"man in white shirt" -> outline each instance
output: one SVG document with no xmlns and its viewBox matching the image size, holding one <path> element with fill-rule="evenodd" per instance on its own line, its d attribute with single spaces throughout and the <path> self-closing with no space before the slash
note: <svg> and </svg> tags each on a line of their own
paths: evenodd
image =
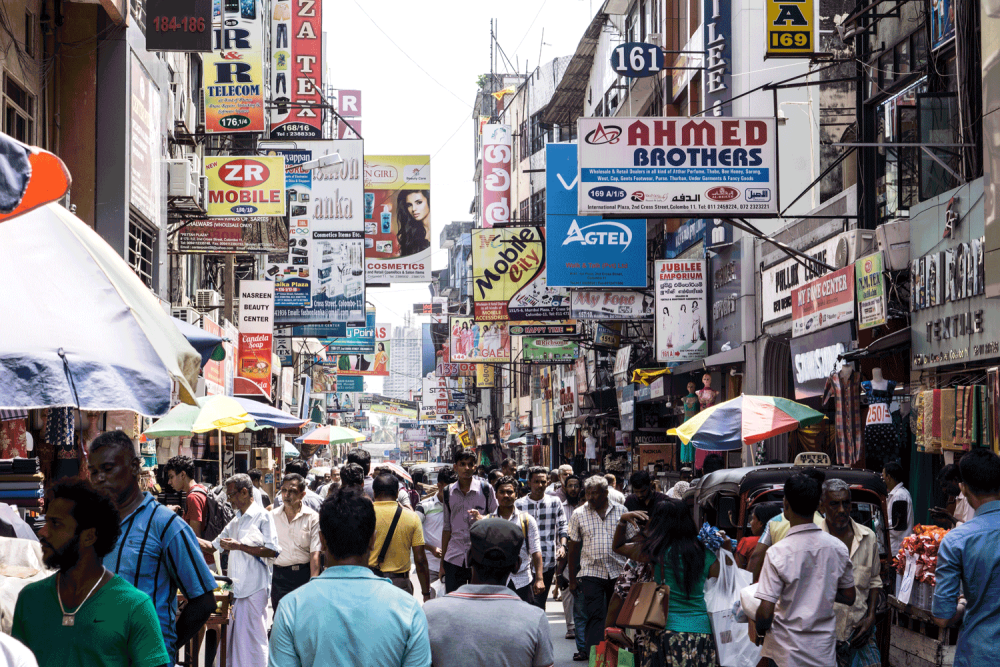
<svg viewBox="0 0 1000 667">
<path fill-rule="evenodd" d="M 443 494 L 446 487 L 458 479 L 450 466 L 442 469 L 438 472 L 437 483 L 437 493 L 421 502 L 417 506 L 416 511 L 422 522 L 425 543 L 424 548 L 432 577 L 441 570 L 442 547 L 442 536 L 444 525 L 444 515 Z"/>
<path fill-rule="evenodd" d="M 887 499 L 887 507 L 889 515 L 890 556 L 894 557 L 898 553 L 902 540 L 913 532 L 914 521 L 913 504 L 910 493 L 904 486 L 902 482 L 905 473 L 899 463 L 893 461 L 885 464 L 882 474 L 883 479 L 889 491 Z"/>
<path fill-rule="evenodd" d="M 322 570 L 321 561 L 322 548 L 319 531 L 319 515 L 303 503 L 307 483 L 299 474 L 286 474 L 279 490 L 284 499 L 282 506 L 271 511 L 281 552 L 274 563 L 271 594 L 272 610 L 277 610 L 279 603 L 283 597 L 309 581 L 311 577 L 319 576 Z"/>
<path fill-rule="evenodd" d="M 228 653 L 231 664 L 241 667 L 265 667 L 267 663 L 268 641 L 266 626 L 267 604 L 272 575 L 271 560 L 281 552 L 272 515 L 254 501 L 252 491 L 253 486 L 248 475 L 240 473 L 228 478 L 225 483 L 228 500 L 236 512 L 236 516 L 211 544 L 217 550 L 230 551 L 228 575 L 233 581 L 234 603 L 228 637 Z"/>
<path fill-rule="evenodd" d="M 605 477 L 608 483 L 608 497 L 610 501 L 623 505 L 625 502 L 625 495 L 617 488 L 618 482 L 616 475 L 612 473 L 607 473 Z"/>
<path fill-rule="evenodd" d="M 0 663 L 8 667 L 38 667 L 38 664 L 32 651 L 19 641 L 8 635 L 0 632 Z"/>
</svg>

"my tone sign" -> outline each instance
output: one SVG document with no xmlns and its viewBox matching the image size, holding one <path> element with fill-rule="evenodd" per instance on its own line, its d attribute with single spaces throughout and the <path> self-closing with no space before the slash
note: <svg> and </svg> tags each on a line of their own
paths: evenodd
<svg viewBox="0 0 1000 667">
<path fill-rule="evenodd" d="M 283 157 L 210 157 L 205 159 L 205 173 L 208 183 L 207 215 L 211 217 L 225 217 L 234 215 L 284 216 L 285 212 L 285 163 Z"/>
<path fill-rule="evenodd" d="M 792 337 L 801 336 L 831 326 L 852 320 L 854 316 L 854 266 L 852 265 L 809 282 L 792 293 Z"/>
</svg>

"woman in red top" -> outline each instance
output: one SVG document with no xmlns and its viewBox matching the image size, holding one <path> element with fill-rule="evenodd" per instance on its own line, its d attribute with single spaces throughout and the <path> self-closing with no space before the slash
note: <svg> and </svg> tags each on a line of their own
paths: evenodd
<svg viewBox="0 0 1000 667">
<path fill-rule="evenodd" d="M 736 561 L 740 568 L 746 568 L 749 558 L 759 539 L 767 523 L 781 512 L 781 507 L 776 504 L 758 504 L 752 509 L 751 520 L 751 530 L 752 534 L 743 538 L 739 541 L 735 555 Z"/>
</svg>

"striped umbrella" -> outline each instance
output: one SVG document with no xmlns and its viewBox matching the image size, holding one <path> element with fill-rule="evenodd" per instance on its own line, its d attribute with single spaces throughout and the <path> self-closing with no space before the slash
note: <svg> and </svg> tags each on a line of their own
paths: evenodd
<svg viewBox="0 0 1000 667">
<path fill-rule="evenodd" d="M 823 414 L 797 402 L 778 397 L 742 395 L 741 396 L 703 410 L 677 428 L 668 430 L 668 435 L 676 435 L 685 444 L 689 443 L 700 450 L 721 451 L 740 449 L 743 444 L 754 444 L 770 437 L 794 430 L 801 426 L 813 425 L 825 419 Z"/>
</svg>

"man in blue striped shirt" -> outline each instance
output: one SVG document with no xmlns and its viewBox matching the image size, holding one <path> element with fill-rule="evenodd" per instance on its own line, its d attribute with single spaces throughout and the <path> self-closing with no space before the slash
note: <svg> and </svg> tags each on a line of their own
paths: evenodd
<svg viewBox="0 0 1000 667">
<path fill-rule="evenodd" d="M 121 430 L 100 434 L 90 445 L 89 469 L 91 481 L 97 489 L 111 494 L 121 516 L 121 533 L 115 546 L 104 558 L 104 566 L 152 598 L 159 619 L 164 641 L 171 657 L 175 662 L 178 647 L 184 645 L 199 631 L 215 608 L 213 591 L 217 585 L 203 557 L 198 541 L 190 527 L 176 514 L 157 502 L 150 493 L 143 493 L 139 486 L 140 462 L 132 442 Z M 179 589 L 188 602 L 178 618 L 177 612 L 177 593 Z"/>
</svg>

